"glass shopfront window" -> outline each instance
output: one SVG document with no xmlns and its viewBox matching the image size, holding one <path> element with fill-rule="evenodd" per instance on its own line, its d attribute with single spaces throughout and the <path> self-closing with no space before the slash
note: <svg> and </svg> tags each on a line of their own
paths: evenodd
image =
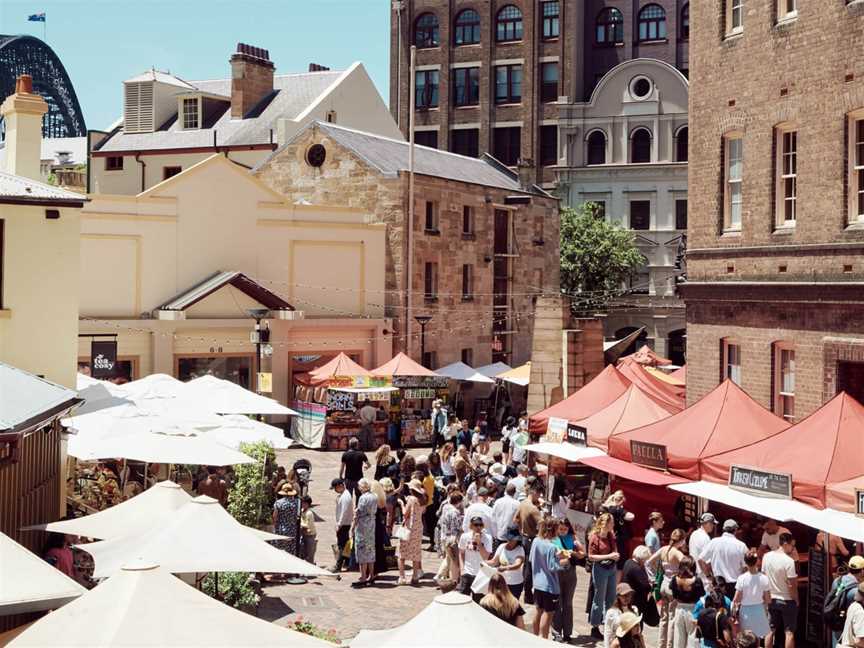
<svg viewBox="0 0 864 648">
<path fill-rule="evenodd" d="M 181 357 L 176 357 L 176 377 L 181 381 L 188 381 L 205 375 L 209 375 L 235 383 L 247 389 L 251 389 L 253 384 L 252 377 L 254 358 L 252 354 L 247 355 L 224 355 Z"/>
</svg>

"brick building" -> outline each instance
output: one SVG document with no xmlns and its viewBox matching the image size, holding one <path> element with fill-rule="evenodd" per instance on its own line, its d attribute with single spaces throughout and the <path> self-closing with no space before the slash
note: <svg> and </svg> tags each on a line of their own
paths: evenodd
<svg viewBox="0 0 864 648">
<path fill-rule="evenodd" d="M 558 161 L 558 100 L 568 103 L 587 100 L 596 84 L 613 67 L 632 58 L 655 58 L 687 71 L 689 22 L 689 3 L 680 0 L 399 0 L 392 3 L 390 108 L 404 134 L 408 132 L 411 84 L 410 73 L 410 46 L 417 45 L 415 98 L 417 107 L 415 133 L 418 143 L 474 156 L 487 151 L 506 164 L 514 167 L 520 158 L 531 165 L 533 179 L 549 187 L 555 180 L 551 167 Z"/>
<path fill-rule="evenodd" d="M 864 401 L 864 256 L 864 59 L 849 54 L 864 48 L 864 5 L 860 2 L 793 2 L 770 0 L 747 0 L 737 3 L 694 3 L 690 107 L 692 127 L 689 168 L 690 215 L 687 259 L 688 281 L 683 290 L 687 314 L 688 355 L 688 400 L 692 403 L 728 375 L 760 401 L 791 420 L 800 420 L 842 389 Z"/>
<path fill-rule="evenodd" d="M 393 347 L 417 358 L 421 356 L 421 329 L 414 319 L 418 315 L 431 315 L 425 334 L 426 365 L 433 368 L 461 360 L 474 367 L 501 360 L 515 366 L 530 360 L 535 302 L 540 293 L 553 294 L 559 291 L 559 225 L 557 200 L 531 184 L 521 184 L 517 175 L 487 157 L 475 159 L 417 145 L 415 169 L 415 212 L 411 252 L 407 238 L 409 204 L 408 143 L 321 122 L 314 122 L 254 170 L 257 177 L 292 200 L 324 205 L 344 205 L 362 209 L 387 226 L 385 293 L 378 296 L 385 307 L 385 317 L 393 317 Z M 411 305 L 407 304 L 405 276 L 410 252 L 412 258 Z"/>
</svg>

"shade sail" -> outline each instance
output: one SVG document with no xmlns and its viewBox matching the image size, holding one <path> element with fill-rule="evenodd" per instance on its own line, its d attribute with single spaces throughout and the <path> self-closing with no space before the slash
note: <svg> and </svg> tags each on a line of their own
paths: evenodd
<svg viewBox="0 0 864 648">
<path fill-rule="evenodd" d="M 55 609 L 86 592 L 86 589 L 33 553 L 4 534 L 0 532 L 0 615 L 10 615 Z"/>
<path fill-rule="evenodd" d="M 77 546 L 93 556 L 95 563 L 94 578 L 103 578 L 117 573 L 123 565 L 134 559 L 139 558 L 158 563 L 169 572 L 178 573 L 235 571 L 240 572 L 264 572 L 297 574 L 305 576 L 330 576 L 329 572 L 268 544 L 259 537 L 256 531 L 240 524 L 211 497 L 199 496 L 160 520 L 160 524 L 143 533 Z"/>
<path fill-rule="evenodd" d="M 501 362 L 496 362 L 491 364 L 482 366 L 477 368 L 477 372 L 492 379 L 499 374 L 511 369 L 511 367 L 505 363 Z"/>
<path fill-rule="evenodd" d="M 493 384 L 495 380 L 482 374 L 468 365 L 460 361 L 456 362 L 436 370 L 437 374 L 459 381 L 484 383 Z"/>
<path fill-rule="evenodd" d="M 410 358 L 406 354 L 399 352 L 391 360 L 370 372 L 372 376 L 381 377 L 392 377 L 396 376 L 413 377 L 435 376 L 439 375 L 424 367 Z"/>
<path fill-rule="evenodd" d="M 608 447 L 608 440 L 610 436 L 661 420 L 677 412 L 675 408 L 667 404 L 657 401 L 633 384 L 631 384 L 624 393 L 611 403 L 596 413 L 584 419 L 577 421 L 578 425 L 586 428 L 588 445 L 605 451 Z"/>
<path fill-rule="evenodd" d="M 315 383 L 323 382 L 335 376 L 369 376 L 370 372 L 347 356 L 343 351 L 325 364 L 309 372 L 310 382 Z"/>
<path fill-rule="evenodd" d="M 164 516 L 180 508 L 191 500 L 191 496 L 177 484 L 171 481 L 162 481 L 134 497 L 116 505 L 93 514 L 78 518 L 27 527 L 27 529 L 41 529 L 76 536 L 99 539 L 106 539 L 139 534 L 151 528 Z"/>
<path fill-rule="evenodd" d="M 658 369 L 654 367 L 645 367 L 646 371 L 652 376 L 662 381 L 677 387 L 685 387 L 687 383 L 682 379 L 677 377 L 671 373 L 667 373 L 666 371 Z"/>
<path fill-rule="evenodd" d="M 243 415 L 227 415 L 222 417 L 226 422 L 220 427 L 201 431 L 198 435 L 230 448 L 239 449 L 241 443 L 256 443 L 264 440 L 275 449 L 286 449 L 292 445 L 292 440 L 286 437 L 281 428 L 251 419 Z"/>
<path fill-rule="evenodd" d="M 563 418 L 574 422 L 587 417 L 607 406 L 623 394 L 630 385 L 630 381 L 626 378 L 613 366 L 609 365 L 599 374 L 587 384 L 565 399 L 531 416 L 529 420 L 530 432 L 535 435 L 545 434 L 549 417 Z"/>
<path fill-rule="evenodd" d="M 526 386 L 530 383 L 531 363 L 530 361 L 523 365 L 498 374 L 495 378 L 521 386 Z"/>
<path fill-rule="evenodd" d="M 582 447 L 566 442 L 562 443 L 544 442 L 539 443 L 524 445 L 525 450 L 539 454 L 547 455 L 563 459 L 572 462 L 579 462 L 588 457 L 594 457 L 606 455 L 603 451 L 596 448 L 588 447 Z"/>
<path fill-rule="evenodd" d="M 185 383 L 186 390 L 181 394 L 181 398 L 201 407 L 205 411 L 221 414 L 275 415 L 295 416 L 299 414 L 271 398 L 258 394 L 229 381 L 206 375 Z"/>
<path fill-rule="evenodd" d="M 350 643 L 351 648 L 385 648 L 391 646 L 401 648 L 409 647 L 414 648 L 506 648 L 519 646 L 525 648 L 551 648 L 554 644 L 499 619 L 472 601 L 470 597 L 453 592 L 436 597 L 429 605 L 406 623 L 390 630 L 376 631 L 362 630 Z"/>
<path fill-rule="evenodd" d="M 819 508 L 834 504 L 836 508 L 844 508 L 847 498 L 836 498 L 827 491 L 829 484 L 838 484 L 864 476 L 864 407 L 845 392 L 841 392 L 813 413 L 796 424 L 773 436 L 730 451 L 705 458 L 702 462 L 702 477 L 709 481 L 727 483 L 730 466 L 734 464 L 756 467 L 762 470 L 792 474 L 794 498 Z"/>
<path fill-rule="evenodd" d="M 688 408 L 674 415 L 646 426 L 609 437 L 609 455 L 627 461 L 631 461 L 631 441 L 663 445 L 666 449 L 669 470 L 690 480 L 700 480 L 700 460 L 734 449 L 743 447 L 776 434 L 788 427 L 788 423 L 765 409 L 733 382 L 727 379 L 701 399 Z"/>
<path fill-rule="evenodd" d="M 684 387 L 674 385 L 660 380 L 647 372 L 646 368 L 634 360 L 630 357 L 621 360 L 616 367 L 624 376 L 637 385 L 644 391 L 656 399 L 673 406 L 679 411 L 684 409 L 686 405 Z"/>
<path fill-rule="evenodd" d="M 288 646 L 302 648 L 332 648 L 332 644 L 246 614 L 212 598 L 179 580 L 167 570 L 141 561 L 126 567 L 117 574 L 65 607 L 38 620 L 11 642 L 9 646 L 64 646 L 207 647 Z"/>
<path fill-rule="evenodd" d="M 647 468 L 608 456 L 601 456 L 584 458 L 581 463 L 628 480 L 650 485 L 663 486 L 685 482 L 686 480 L 678 476 Z"/>
</svg>

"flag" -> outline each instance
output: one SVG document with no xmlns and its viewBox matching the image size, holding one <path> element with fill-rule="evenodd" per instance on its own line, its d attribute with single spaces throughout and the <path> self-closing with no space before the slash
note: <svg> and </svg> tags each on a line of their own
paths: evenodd
<svg viewBox="0 0 864 648">
<path fill-rule="evenodd" d="M 28 16 L 28 21 L 33 22 L 46 22 L 46 15 L 44 11 L 39 13 L 33 14 Z"/>
</svg>

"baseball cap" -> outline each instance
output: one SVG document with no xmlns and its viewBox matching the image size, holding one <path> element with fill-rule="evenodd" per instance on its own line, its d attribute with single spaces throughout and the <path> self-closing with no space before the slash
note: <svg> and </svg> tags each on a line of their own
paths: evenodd
<svg viewBox="0 0 864 648">
<path fill-rule="evenodd" d="M 716 523 L 717 521 L 714 515 L 711 513 L 705 512 L 700 517 L 700 524 L 711 523 Z"/>
<path fill-rule="evenodd" d="M 733 519 L 728 519 L 724 521 L 723 526 L 723 531 L 734 531 L 738 529 L 738 523 Z"/>
<path fill-rule="evenodd" d="M 856 555 L 851 558 L 848 562 L 848 567 L 853 570 L 860 570 L 864 569 L 864 557 Z"/>
<path fill-rule="evenodd" d="M 506 540 L 510 541 L 511 540 L 520 539 L 521 535 L 519 531 L 516 527 L 511 527 L 506 530 L 505 535 Z"/>
<path fill-rule="evenodd" d="M 336 478 L 331 481 L 330 489 L 332 490 L 336 488 L 338 486 L 344 486 L 344 480 L 340 478 Z"/>
<path fill-rule="evenodd" d="M 634 591 L 630 585 L 622 582 L 616 586 L 616 595 L 624 595 L 632 593 Z"/>
<path fill-rule="evenodd" d="M 479 524 L 484 524 L 484 519 L 480 516 L 473 516 L 470 520 L 470 524 L 472 525 Z"/>
<path fill-rule="evenodd" d="M 477 491 L 477 495 L 482 497 L 483 496 L 487 496 L 489 493 L 488 489 L 485 487 L 480 487 Z"/>
</svg>

